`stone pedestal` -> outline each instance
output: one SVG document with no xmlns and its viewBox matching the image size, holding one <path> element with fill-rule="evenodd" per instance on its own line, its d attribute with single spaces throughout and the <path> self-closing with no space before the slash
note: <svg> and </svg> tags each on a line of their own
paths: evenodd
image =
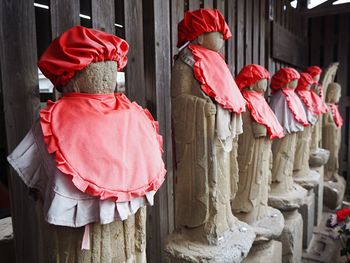
<svg viewBox="0 0 350 263">
<path fill-rule="evenodd" d="M 346 182 L 344 178 L 336 174 L 334 177 L 334 180 L 330 181 L 325 181 L 324 184 L 324 197 L 323 195 L 324 205 L 326 206 L 330 209 L 337 209 L 341 204 L 344 197 L 346 186 Z"/>
<path fill-rule="evenodd" d="M 267 263 L 265 262 L 274 263 L 280 263 L 282 260 L 282 243 L 274 240 L 269 241 L 254 245 L 253 246 L 250 251 L 248 257 L 242 262 L 247 263 Z"/>
<path fill-rule="evenodd" d="M 283 212 L 284 217 L 285 221 L 285 226 L 279 240 L 282 242 L 282 263 L 300 263 L 302 255 L 302 245 L 303 225 L 303 221 L 301 216 L 297 210 L 292 211 L 288 212 L 287 211 Z"/>
<path fill-rule="evenodd" d="M 314 226 L 315 203 L 315 195 L 312 189 L 308 191 L 308 195 L 305 198 L 303 203 L 298 210 L 302 217 L 303 221 L 303 248 L 306 249 L 310 243 L 312 238 Z"/>
<path fill-rule="evenodd" d="M 219 237 L 216 245 L 211 245 L 196 241 L 201 233 L 184 228 L 182 228 L 174 232 L 169 238 L 165 248 L 166 254 L 166 263 L 191 262 L 241 262 L 247 256 L 255 237 L 254 233 L 247 230 L 251 228 L 247 224 L 237 221 L 233 229 L 226 231 L 222 237 Z"/>
</svg>

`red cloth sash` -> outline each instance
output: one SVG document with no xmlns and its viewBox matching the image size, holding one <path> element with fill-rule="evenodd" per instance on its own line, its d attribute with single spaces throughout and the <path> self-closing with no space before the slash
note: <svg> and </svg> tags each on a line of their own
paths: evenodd
<svg viewBox="0 0 350 263">
<path fill-rule="evenodd" d="M 334 121 L 337 127 L 340 128 L 343 124 L 343 119 L 341 115 L 340 114 L 339 110 L 338 105 L 334 104 L 328 104 L 332 114 L 333 118 Z"/>
<path fill-rule="evenodd" d="M 281 91 L 284 94 L 286 98 L 288 107 L 291 111 L 292 112 L 295 119 L 304 126 L 309 126 L 309 123 L 301 101 L 293 89 L 286 88 L 282 88 Z"/>
<path fill-rule="evenodd" d="M 197 81 L 201 84 L 201 88 L 205 94 L 211 97 L 224 108 L 232 112 L 239 113 L 244 112 L 246 103 L 234 80 L 232 75 L 229 70 L 227 65 L 222 57 L 219 53 L 203 47 L 192 44 L 188 46 L 192 53 L 196 62 L 194 66 L 194 74 Z"/>
<path fill-rule="evenodd" d="M 46 108 L 40 111 L 42 129 L 49 153 L 54 154 L 57 168 L 65 174 L 72 176 L 72 181 L 79 190 L 94 196 L 99 196 L 102 200 L 110 198 L 118 202 L 129 201 L 136 197 L 144 196 L 146 192 L 156 190 L 161 186 L 166 172 L 162 158 L 162 138 L 158 133 L 158 123 L 154 121 L 150 113 L 135 103 L 131 103 L 124 94 L 96 94 L 66 93 L 61 99 L 54 103 L 49 101 Z"/>
<path fill-rule="evenodd" d="M 280 138 L 284 137 L 283 127 L 281 126 L 274 113 L 267 103 L 263 95 L 263 93 L 255 91 L 242 91 L 243 96 L 247 102 L 247 107 L 251 114 L 254 120 L 258 123 L 266 126 L 270 139 L 276 138 Z"/>
</svg>

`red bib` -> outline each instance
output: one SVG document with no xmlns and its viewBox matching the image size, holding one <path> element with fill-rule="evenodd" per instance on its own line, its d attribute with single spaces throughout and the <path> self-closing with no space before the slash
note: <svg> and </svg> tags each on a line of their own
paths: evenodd
<svg viewBox="0 0 350 263">
<path fill-rule="evenodd" d="M 242 91 L 243 96 L 247 101 L 247 107 L 251 114 L 254 120 L 258 123 L 266 126 L 270 139 L 276 138 L 280 138 L 284 137 L 283 129 L 276 117 L 274 113 L 267 103 L 263 95 L 263 93 L 255 91 Z"/>
<path fill-rule="evenodd" d="M 192 44 L 188 46 L 192 53 L 196 62 L 194 66 L 194 74 L 197 81 L 201 84 L 201 88 L 205 94 L 211 97 L 224 108 L 232 112 L 239 113 L 244 112 L 246 103 L 233 78 L 229 70 L 227 65 L 222 57 L 219 53 L 200 46 Z"/>
<path fill-rule="evenodd" d="M 334 121 L 337 127 L 340 128 L 343 124 L 343 119 L 341 115 L 340 114 L 338 107 L 338 105 L 334 104 L 329 104 L 329 107 L 331 111 L 333 118 Z"/>
<path fill-rule="evenodd" d="M 54 103 L 50 101 L 45 109 L 40 112 L 42 129 L 49 153 L 54 153 L 57 168 L 65 174 L 72 176 L 72 182 L 80 190 L 94 196 L 99 196 L 102 200 L 110 198 L 118 202 L 129 201 L 136 197 L 144 196 L 146 192 L 157 190 L 162 183 L 166 172 L 162 158 L 162 138 L 158 133 L 158 123 L 154 121 L 150 113 L 135 103 L 131 103 L 124 94 L 94 94 L 66 93 L 61 99 Z"/>
<path fill-rule="evenodd" d="M 316 114 L 323 114 L 329 111 L 329 107 L 328 109 L 327 105 L 322 98 L 322 95 L 321 97 L 313 90 L 310 91 L 311 95 L 312 101 L 316 110 Z"/>
<path fill-rule="evenodd" d="M 319 114 L 318 111 L 317 105 L 314 103 L 312 98 L 311 91 L 309 90 L 297 90 L 295 91 L 301 100 L 306 106 L 311 113 L 315 115 L 318 114 Z"/>
<path fill-rule="evenodd" d="M 302 103 L 297 95 L 293 89 L 286 88 L 282 88 L 281 91 L 284 94 L 286 98 L 288 107 L 291 111 L 292 112 L 295 119 L 297 121 L 303 125 L 304 126 L 309 126 L 309 122 L 308 122 L 306 114 L 303 107 Z"/>
</svg>

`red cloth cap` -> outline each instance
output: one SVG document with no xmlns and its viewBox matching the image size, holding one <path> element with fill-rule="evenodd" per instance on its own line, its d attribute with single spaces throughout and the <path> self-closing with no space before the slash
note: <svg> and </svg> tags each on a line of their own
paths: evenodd
<svg viewBox="0 0 350 263">
<path fill-rule="evenodd" d="M 287 68 L 282 68 L 274 74 L 271 80 L 271 87 L 273 90 L 277 90 L 281 88 L 286 84 L 294 80 L 296 80 L 300 78 L 300 74 L 294 69 L 285 67 Z"/>
<path fill-rule="evenodd" d="M 312 78 L 313 78 L 318 75 L 322 73 L 322 69 L 320 67 L 316 66 L 311 66 L 307 68 L 306 67 L 305 72 L 310 74 Z"/>
<path fill-rule="evenodd" d="M 180 47 L 188 41 L 191 41 L 195 39 L 200 35 L 204 33 L 214 32 L 218 32 L 222 33 L 224 41 L 225 40 L 229 39 L 232 35 L 230 30 L 222 15 L 219 10 L 213 9 L 201 9 L 194 11 L 187 11 L 184 15 L 184 19 L 178 23 L 178 40 L 177 47 Z"/>
<path fill-rule="evenodd" d="M 311 113 L 315 115 L 319 113 L 317 105 L 314 101 L 311 92 L 310 87 L 314 82 L 314 81 L 310 74 L 306 73 L 300 73 L 300 78 L 298 82 L 298 85 L 295 91 L 301 100 L 306 106 Z"/>
<path fill-rule="evenodd" d="M 240 90 L 242 90 L 242 89 L 250 86 L 256 82 L 262 79 L 266 79 L 268 80 L 270 79 L 270 75 L 268 71 L 263 67 L 259 65 L 254 64 L 250 64 L 242 68 L 242 69 L 236 77 L 235 80 Z"/>
<path fill-rule="evenodd" d="M 74 77 L 76 72 L 82 70 L 93 62 L 110 61 L 116 61 L 118 65 L 118 71 L 124 68 L 127 62 L 128 43 L 124 40 L 114 35 L 100 31 L 79 26 L 76 26 L 71 28 L 55 39 L 45 51 L 39 60 L 38 65 L 43 74 L 58 88 L 67 85 L 70 79 Z"/>
</svg>

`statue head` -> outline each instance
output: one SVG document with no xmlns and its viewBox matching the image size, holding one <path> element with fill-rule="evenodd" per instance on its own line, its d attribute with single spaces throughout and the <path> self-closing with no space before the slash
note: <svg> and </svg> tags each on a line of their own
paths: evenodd
<svg viewBox="0 0 350 263">
<path fill-rule="evenodd" d="M 297 85 L 296 90 L 301 91 L 305 90 L 308 91 L 312 88 L 311 87 L 314 83 L 314 81 L 310 74 L 303 72 L 304 73 L 300 73 L 300 78 Z"/>
<path fill-rule="evenodd" d="M 316 66 L 311 66 L 305 69 L 305 73 L 306 73 L 310 74 L 314 81 L 319 82 L 322 71 L 322 69 L 320 67 Z"/>
<path fill-rule="evenodd" d="M 268 71 L 263 67 L 259 65 L 255 64 L 251 64 L 242 68 L 240 72 L 236 76 L 235 80 L 240 90 L 244 90 L 248 91 L 250 90 L 264 93 L 267 89 L 268 80 L 270 79 L 270 75 Z"/>
<path fill-rule="evenodd" d="M 294 89 L 297 87 L 299 78 L 300 78 L 300 75 L 295 69 L 291 68 L 282 68 L 274 74 L 271 81 L 271 89 L 273 90 L 286 89 Z"/>
<path fill-rule="evenodd" d="M 113 93 L 115 89 L 118 71 L 125 67 L 127 60 L 128 45 L 126 41 L 114 35 L 97 30 L 87 28 L 80 26 L 75 26 L 65 32 L 52 42 L 43 54 L 38 63 L 39 67 L 43 73 L 54 85 L 59 91 L 68 92 L 95 93 Z"/>
<path fill-rule="evenodd" d="M 335 104 L 339 103 L 339 102 L 341 95 L 341 86 L 337 83 L 333 82 L 329 84 L 327 89 L 326 100 L 327 103 L 335 103 Z"/>
<path fill-rule="evenodd" d="M 215 51 L 219 51 L 223 46 L 225 40 L 229 39 L 232 35 L 224 18 L 219 10 L 213 9 L 201 9 L 193 11 L 187 11 L 184 15 L 184 19 L 178 23 L 178 41 L 177 45 L 179 48 L 187 43 L 191 42 L 202 46 Z"/>
</svg>

